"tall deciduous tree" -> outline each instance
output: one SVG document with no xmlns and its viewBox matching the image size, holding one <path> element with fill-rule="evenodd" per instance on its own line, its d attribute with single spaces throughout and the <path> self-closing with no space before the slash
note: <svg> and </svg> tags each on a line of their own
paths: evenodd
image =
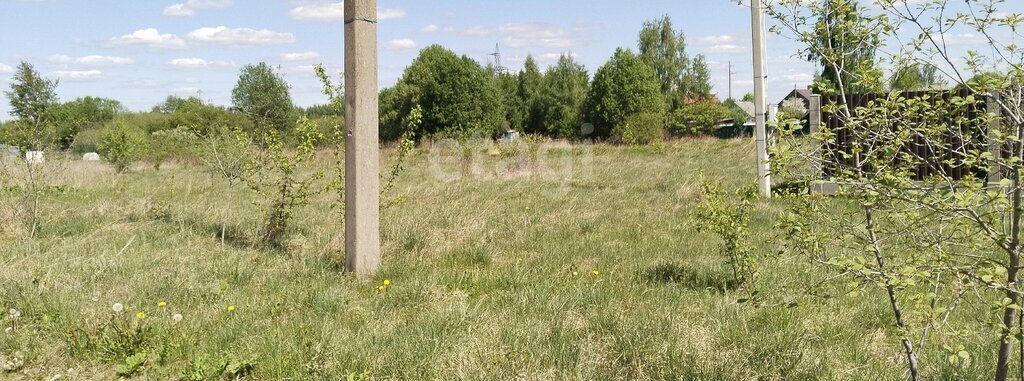
<svg viewBox="0 0 1024 381">
<path fill-rule="evenodd" d="M 542 93 L 541 110 L 546 132 L 561 138 L 576 138 L 580 137 L 583 118 L 583 106 L 586 99 L 588 87 L 588 75 L 583 65 L 575 61 L 571 56 L 563 54 L 556 65 L 550 68 L 545 72 Z"/>
<path fill-rule="evenodd" d="M 708 100 L 712 98 L 712 90 L 710 69 L 708 67 L 704 55 L 697 55 L 693 60 L 690 69 L 686 75 L 684 83 L 686 84 L 685 88 L 687 92 L 684 99 L 687 102 L 692 102 Z"/>
<path fill-rule="evenodd" d="M 59 104 L 55 91 L 58 82 L 43 78 L 29 62 L 21 61 L 10 84 L 10 90 L 3 92 L 9 100 L 11 107 L 11 115 L 16 116 L 23 121 L 20 125 L 28 130 L 17 135 L 24 135 L 22 142 L 26 146 L 21 148 L 40 149 L 53 142 L 47 129 L 54 109 Z"/>
<path fill-rule="evenodd" d="M 500 130 L 504 116 L 501 98 L 490 73 L 477 62 L 466 56 L 459 56 L 439 45 L 432 45 L 422 50 L 417 58 L 405 71 L 402 77 L 392 89 L 387 89 L 381 93 L 381 134 L 396 137 L 402 135 L 408 118 L 413 109 L 419 108 L 422 112 L 422 121 L 415 124 L 417 137 L 444 135 L 453 137 L 488 136 Z"/>
<path fill-rule="evenodd" d="M 504 127 L 510 129 L 523 130 L 526 122 L 529 117 L 529 109 L 519 91 L 519 73 L 514 73 L 503 72 L 494 74 L 495 85 L 499 91 L 504 111 L 505 123 Z"/>
<path fill-rule="evenodd" d="M 810 42 L 805 51 L 808 58 L 819 62 L 822 70 L 814 83 L 818 93 L 843 93 L 847 94 L 880 92 L 883 88 L 882 73 L 876 62 L 877 49 L 882 42 L 877 29 L 880 19 L 866 16 L 862 7 L 856 0 L 818 0 L 822 2 L 812 8 L 814 15 L 817 19 Z"/>
<path fill-rule="evenodd" d="M 665 15 L 658 19 L 645 22 L 639 34 L 639 53 L 644 62 L 651 66 L 654 70 L 660 83 L 661 92 L 665 98 L 669 108 L 673 110 L 688 102 L 709 98 L 711 94 L 710 75 L 703 56 L 699 55 L 691 59 L 686 51 L 685 34 L 680 30 L 675 30 L 669 16 Z"/>
<path fill-rule="evenodd" d="M 544 133 L 544 126 L 542 114 L 541 97 L 544 77 L 532 55 L 528 55 L 524 64 L 524 69 L 519 75 L 519 92 L 523 102 L 528 111 L 525 123 L 524 131 L 528 133 Z"/>
<path fill-rule="evenodd" d="M 93 97 L 83 97 L 75 100 L 57 105 L 54 109 L 54 137 L 62 148 L 68 148 L 81 130 L 97 128 L 112 121 L 116 115 L 125 110 L 120 102 L 116 100 Z"/>
<path fill-rule="evenodd" d="M 896 91 L 935 90 L 945 88 L 947 84 L 937 73 L 937 68 L 932 65 L 908 64 L 898 68 L 894 72 L 889 82 L 889 90 Z"/>
<path fill-rule="evenodd" d="M 263 62 L 253 65 L 247 65 L 241 70 L 238 81 L 232 92 L 232 101 L 234 108 L 248 117 L 259 131 L 290 131 L 295 125 L 295 111 L 289 92 L 289 85 L 274 70 L 271 66 Z"/>
<path fill-rule="evenodd" d="M 612 129 L 624 124 L 629 117 L 639 114 L 655 114 L 663 116 L 665 112 L 665 105 L 657 75 L 654 69 L 629 50 L 619 48 L 608 62 L 597 70 L 588 93 L 584 109 L 587 121 L 594 123 L 596 137 L 607 137 L 611 135 Z"/>
</svg>

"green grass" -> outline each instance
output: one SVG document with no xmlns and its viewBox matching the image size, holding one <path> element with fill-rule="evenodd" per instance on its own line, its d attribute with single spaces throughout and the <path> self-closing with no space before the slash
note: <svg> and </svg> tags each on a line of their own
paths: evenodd
<svg viewBox="0 0 1024 381">
<path fill-rule="evenodd" d="M 103 337 L 122 338 L 109 330 L 113 303 L 122 303 L 130 326 L 136 312 L 145 312 L 147 360 L 136 377 L 142 379 L 174 379 L 190 368 L 211 371 L 221 362 L 254 362 L 253 379 L 341 379 L 353 373 L 373 379 L 568 380 L 689 380 L 812 379 L 891 380 L 904 378 L 903 362 L 887 305 L 873 302 L 880 294 L 854 299 L 806 300 L 794 307 L 737 304 L 745 294 L 732 285 L 716 236 L 698 233 L 692 217 L 701 175 L 735 189 L 753 183 L 753 146 L 749 140 L 698 139 L 673 142 L 663 148 L 579 147 L 549 151 L 573 158 L 575 171 L 564 173 L 478 152 L 476 176 L 440 179 L 438 172 L 459 173 L 457 158 L 414 153 L 395 190 L 406 201 L 382 213 L 383 267 L 369 280 L 340 273 L 343 224 L 329 194 L 302 209 L 290 234 L 279 248 L 249 246 L 261 217 L 252 204 L 256 197 L 239 188 L 230 189 L 197 167 L 168 166 L 159 171 L 141 168 L 120 176 L 107 167 L 75 162 L 61 177 L 62 191 L 45 194 L 44 223 L 37 239 L 25 240 L 22 227 L 10 219 L 0 235 L 0 307 L 21 310 L 16 333 L 0 337 L 0 357 L 22 352 L 25 366 L 0 378 L 35 380 L 61 374 L 72 379 L 113 379 L 126 360 L 105 358 Z M 767 261 L 757 285 L 780 294 L 791 294 L 820 276 L 792 259 Z M 755 208 L 751 240 L 765 256 L 778 251 L 771 228 L 781 205 L 763 200 Z M 981 342 L 968 346 L 976 357 L 965 378 L 989 377 L 993 343 Z M 923 354 L 931 377 L 949 378 L 941 352 Z M 4 208 L 13 208 L 17 191 L 0 193 Z M 225 245 L 220 240 L 220 221 L 228 221 Z M 393 282 L 383 292 L 377 290 L 385 278 Z M 175 312 L 184 315 L 181 323 L 171 324 Z"/>
</svg>

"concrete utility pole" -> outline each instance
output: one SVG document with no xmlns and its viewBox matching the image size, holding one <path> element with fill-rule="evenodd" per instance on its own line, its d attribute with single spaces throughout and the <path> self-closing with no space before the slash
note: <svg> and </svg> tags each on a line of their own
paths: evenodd
<svg viewBox="0 0 1024 381">
<path fill-rule="evenodd" d="M 733 67 L 730 60 L 728 63 L 728 99 L 735 100 L 733 97 L 733 89 L 732 84 L 733 86 L 733 80 L 732 76 L 737 73 L 733 72 Z"/>
<path fill-rule="evenodd" d="M 755 100 L 755 133 L 758 179 L 760 194 L 765 198 L 771 197 L 771 183 L 769 173 L 769 166 L 766 142 L 767 135 L 766 130 L 766 94 L 765 83 L 767 78 L 766 73 L 765 39 L 764 34 L 764 17 L 761 0 L 751 0 L 752 33 L 753 43 L 754 96 Z"/>
<path fill-rule="evenodd" d="M 377 42 L 377 19 L 376 0 L 348 0 L 344 2 L 345 84 L 346 125 L 345 158 L 345 270 L 361 275 L 372 274 L 378 268 L 380 260 L 379 213 L 379 172 Z"/>
</svg>

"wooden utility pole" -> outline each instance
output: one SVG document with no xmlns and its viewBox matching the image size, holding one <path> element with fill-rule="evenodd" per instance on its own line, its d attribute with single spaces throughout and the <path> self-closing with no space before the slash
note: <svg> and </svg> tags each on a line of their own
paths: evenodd
<svg viewBox="0 0 1024 381">
<path fill-rule="evenodd" d="M 377 41 L 377 19 L 376 0 L 346 0 L 344 4 L 345 23 L 344 28 L 345 58 L 345 130 L 345 267 L 347 271 L 362 275 L 372 274 L 378 268 L 380 260 L 379 213 L 379 175 Z"/>
<path fill-rule="evenodd" d="M 753 41 L 754 96 L 755 100 L 755 134 L 758 182 L 761 195 L 766 198 L 771 197 L 771 185 L 767 150 L 766 115 L 767 110 L 765 82 L 766 82 L 766 63 L 764 29 L 764 17 L 761 0 L 751 0 L 752 35 Z"/>
</svg>

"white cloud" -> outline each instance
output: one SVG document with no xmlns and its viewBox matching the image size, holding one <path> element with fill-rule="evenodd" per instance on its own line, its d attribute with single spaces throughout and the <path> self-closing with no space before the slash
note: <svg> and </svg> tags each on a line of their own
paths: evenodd
<svg viewBox="0 0 1024 381">
<path fill-rule="evenodd" d="M 749 51 L 749 47 L 731 44 L 719 44 L 717 45 L 713 45 L 706 50 L 711 53 L 722 54 L 730 54 L 745 53 Z"/>
<path fill-rule="evenodd" d="M 967 33 L 949 33 L 940 35 L 941 39 L 936 41 L 941 44 L 943 40 L 947 46 L 983 45 L 988 43 L 988 39 L 983 35 L 969 32 Z"/>
<path fill-rule="evenodd" d="M 173 34 L 161 34 L 156 28 L 146 28 L 134 32 L 130 34 L 112 38 L 108 41 L 107 45 L 111 47 L 146 47 L 160 49 L 183 49 L 186 45 L 185 41 Z"/>
<path fill-rule="evenodd" d="M 305 52 L 287 53 L 281 55 L 281 59 L 284 61 L 301 61 L 317 59 L 321 57 L 319 53 L 314 51 Z"/>
<path fill-rule="evenodd" d="M 792 83 L 803 84 L 812 82 L 814 78 L 813 74 L 806 73 L 802 73 L 790 72 L 790 73 L 774 76 L 769 76 L 769 82 L 774 83 Z"/>
<path fill-rule="evenodd" d="M 430 24 L 420 29 L 420 33 L 431 33 L 442 32 L 449 33 L 454 31 L 456 29 L 452 26 L 441 26 L 434 24 Z"/>
<path fill-rule="evenodd" d="M 258 30 L 247 28 L 228 28 L 224 26 L 206 27 L 195 30 L 187 34 L 187 38 L 193 41 L 200 42 L 221 44 L 231 46 L 245 46 L 278 44 L 293 43 L 296 39 L 292 33 L 282 33 L 264 29 Z"/>
<path fill-rule="evenodd" d="M 401 18 L 406 16 L 406 10 L 399 8 L 378 8 L 378 20 L 384 20 Z"/>
<path fill-rule="evenodd" d="M 178 3 L 180 4 L 174 4 L 164 9 L 162 13 L 166 16 L 191 16 L 195 15 L 194 9 L 189 8 L 184 4 Z"/>
<path fill-rule="evenodd" d="M 510 47 L 516 48 L 531 47 L 556 48 L 566 48 L 574 46 L 576 44 L 573 40 L 565 38 L 549 38 L 533 39 L 514 37 L 505 37 L 503 40 L 504 44 Z"/>
<path fill-rule="evenodd" d="M 200 91 L 201 89 L 197 87 L 191 86 L 187 86 L 183 87 L 179 87 L 171 89 L 170 92 L 175 95 L 194 95 Z"/>
<path fill-rule="evenodd" d="M 54 71 L 53 74 L 61 80 L 66 81 L 87 81 L 102 78 L 103 74 L 101 71 L 93 69 L 94 70 L 62 70 Z"/>
<path fill-rule="evenodd" d="M 708 45 L 730 44 L 736 42 L 736 37 L 732 35 L 712 35 L 703 37 L 699 40 L 703 45 Z"/>
<path fill-rule="evenodd" d="M 474 26 L 462 31 L 464 35 L 477 37 L 486 36 L 496 33 L 503 36 L 502 44 L 514 48 L 540 48 L 563 49 L 579 45 L 580 41 L 572 36 L 566 29 L 556 25 L 540 23 L 510 23 L 491 29 L 481 26 Z"/>
<path fill-rule="evenodd" d="M 56 64 L 69 65 L 74 64 L 86 66 L 110 66 L 129 65 L 134 63 L 134 59 L 123 57 L 92 55 L 84 56 L 75 58 L 65 55 L 57 54 L 49 57 L 49 62 Z"/>
<path fill-rule="evenodd" d="M 325 3 L 299 6 L 292 9 L 288 12 L 289 17 L 295 20 L 306 21 L 340 21 L 344 19 L 344 7 L 342 2 L 336 3 Z"/>
<path fill-rule="evenodd" d="M 468 36 L 487 36 L 491 34 L 491 30 L 485 27 L 481 26 L 473 26 L 466 29 L 461 33 Z"/>
<path fill-rule="evenodd" d="M 334 3 L 321 3 L 302 5 L 296 7 L 290 10 L 288 14 L 291 19 L 302 21 L 335 22 L 344 20 L 344 6 L 343 2 L 338 2 Z M 399 8 L 378 8 L 377 13 L 378 20 L 383 20 L 400 18 L 406 16 L 406 10 Z"/>
<path fill-rule="evenodd" d="M 0 63 L 0 73 L 6 74 L 11 73 L 13 73 L 15 69 L 13 67 Z"/>
<path fill-rule="evenodd" d="M 406 51 L 415 49 L 417 45 L 415 41 L 411 39 L 394 39 L 396 40 L 391 40 L 384 43 L 384 48 L 391 50 Z"/>
<path fill-rule="evenodd" d="M 749 47 L 738 44 L 739 39 L 734 35 L 711 35 L 709 36 L 704 36 L 696 41 L 696 45 L 704 48 L 703 50 L 709 53 L 718 54 L 731 54 L 744 53 L 749 51 Z"/>
<path fill-rule="evenodd" d="M 294 66 L 283 70 L 284 74 L 301 74 L 303 75 L 316 73 L 315 72 L 316 65 L 300 65 L 298 66 Z"/>
<path fill-rule="evenodd" d="M 161 86 L 165 83 L 164 82 L 151 79 L 141 79 L 137 80 L 130 81 L 133 86 L 150 88 Z"/>
<path fill-rule="evenodd" d="M 504 34 L 513 35 L 522 38 L 548 38 L 561 37 L 567 34 L 565 29 L 554 25 L 537 23 L 509 23 L 499 27 L 497 32 Z"/>
<path fill-rule="evenodd" d="M 551 61 L 555 61 L 560 60 L 561 56 L 566 55 L 574 59 L 580 58 L 579 57 L 578 53 L 568 52 L 565 53 L 544 53 L 534 56 L 539 61 L 544 62 Z"/>
<path fill-rule="evenodd" d="M 187 2 L 174 4 L 168 7 L 163 10 L 163 15 L 168 16 L 193 16 L 196 14 L 196 10 L 214 8 L 225 8 L 232 5 L 232 0 L 188 0 Z"/>
<path fill-rule="evenodd" d="M 169 62 L 169 64 L 177 68 L 190 69 L 213 68 L 217 68 L 232 67 L 236 65 L 233 62 L 225 61 L 210 61 L 200 58 L 178 58 Z"/>
</svg>

